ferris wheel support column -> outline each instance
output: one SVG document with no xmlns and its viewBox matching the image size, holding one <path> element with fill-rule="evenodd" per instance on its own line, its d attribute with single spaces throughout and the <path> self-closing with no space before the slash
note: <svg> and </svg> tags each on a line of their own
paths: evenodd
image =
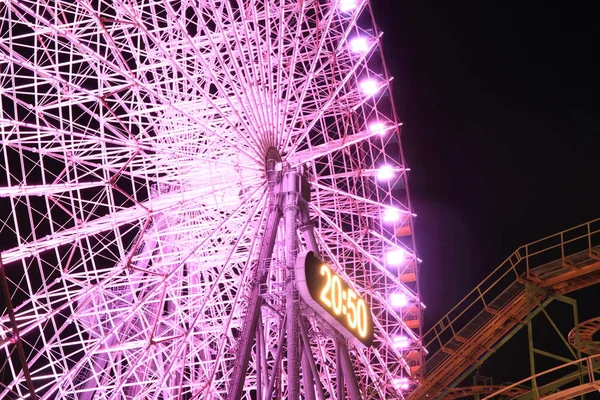
<svg viewBox="0 0 600 400">
<path fill-rule="evenodd" d="M 313 251 L 319 258 L 320 256 L 318 246 L 314 232 L 314 225 L 311 220 L 308 208 L 308 201 L 309 201 L 300 196 L 299 201 L 299 206 L 300 218 L 301 222 L 300 229 L 309 250 Z"/>
<path fill-rule="evenodd" d="M 360 397 L 360 393 L 350 358 L 347 344 L 342 340 L 336 339 L 336 365 L 339 361 L 340 368 L 337 368 L 339 382 L 343 382 L 338 390 L 342 392 L 342 399 L 344 395 L 344 388 L 343 381 L 347 382 L 350 396 L 352 400 L 358 400 Z M 313 251 L 317 257 L 321 257 L 314 232 L 314 226 L 310 218 L 310 214 L 308 208 L 308 199 L 301 197 L 299 199 L 299 209 L 301 224 L 300 229 L 307 244 L 308 250 Z M 317 389 L 322 398 L 322 390 L 319 379 L 315 369 L 313 372 L 315 383 L 318 383 Z M 302 318 L 300 321 L 303 337 L 308 342 L 308 335 L 304 333 L 305 328 Z M 307 346 L 306 351 L 310 353 L 310 346 Z M 303 365 L 303 371 L 305 370 Z"/>
<path fill-rule="evenodd" d="M 260 316 L 260 310 L 262 305 L 261 286 L 266 280 L 275 243 L 279 224 L 282 216 L 281 205 L 277 175 L 274 171 L 268 170 L 268 176 L 273 179 L 269 181 L 270 200 L 269 213 L 267 218 L 266 227 L 260 249 L 258 267 L 250 294 L 248 310 L 243 324 L 243 328 L 236 357 L 236 361 L 231 380 L 231 384 L 228 399 L 235 400 L 241 399 L 243 391 L 245 379 L 252 348 L 256 334 L 256 330 Z M 274 377 L 270 380 L 274 381 Z"/>
<path fill-rule="evenodd" d="M 315 393 L 313 389 L 312 391 L 313 385 L 313 377 L 312 372 L 310 368 L 307 351 L 305 346 L 301 346 L 300 350 L 302 354 L 301 357 L 301 362 L 303 374 L 302 376 L 303 380 L 303 384 L 305 389 L 305 400 L 315 400 Z"/>
<path fill-rule="evenodd" d="M 340 354 L 341 358 L 342 368 L 344 379 L 348 386 L 348 391 L 352 400 L 360 400 L 360 392 L 349 355 L 349 351 L 346 342 L 340 340 L 337 349 Z"/>
<path fill-rule="evenodd" d="M 284 209 L 285 231 L 286 267 L 286 303 L 287 325 L 286 329 L 287 348 L 288 400 L 294 400 L 299 399 L 299 380 L 300 362 L 299 357 L 298 296 L 294 278 L 298 248 L 297 235 L 298 200 L 301 184 L 301 176 L 295 171 L 291 170 L 284 175 L 283 188 L 285 194 Z"/>
<path fill-rule="evenodd" d="M 324 400 L 325 398 L 323 391 L 323 386 L 319 376 L 319 373 L 316 367 L 316 364 L 313 356 L 311 350 L 310 342 L 306 326 L 307 322 L 305 317 L 299 318 L 300 331 L 304 350 L 304 354 L 308 363 L 314 384 L 315 391 L 317 396 L 318 400 Z M 303 363 L 303 374 L 308 372 Z M 311 382 L 310 387 L 313 387 Z"/>
</svg>

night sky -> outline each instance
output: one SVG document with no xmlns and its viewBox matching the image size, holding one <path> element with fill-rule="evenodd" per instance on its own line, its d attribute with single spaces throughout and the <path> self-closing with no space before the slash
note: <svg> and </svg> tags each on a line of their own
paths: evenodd
<svg viewBox="0 0 600 400">
<path fill-rule="evenodd" d="M 423 261 L 421 268 L 421 293 L 426 306 L 424 328 L 429 328 L 519 246 L 600 216 L 597 196 L 600 172 L 600 87 L 599 72 L 600 26 L 598 2 L 486 1 L 452 2 L 373 0 L 376 21 L 382 31 L 385 56 L 394 83 L 393 90 L 400 119 L 404 124 L 402 132 L 404 151 L 411 173 L 409 182 L 414 210 L 417 214 L 416 233 L 419 254 Z M 582 309 L 583 319 L 596 316 L 600 307 Z M 584 293 L 585 297 L 595 296 L 600 301 L 597 287 Z"/>
</svg>

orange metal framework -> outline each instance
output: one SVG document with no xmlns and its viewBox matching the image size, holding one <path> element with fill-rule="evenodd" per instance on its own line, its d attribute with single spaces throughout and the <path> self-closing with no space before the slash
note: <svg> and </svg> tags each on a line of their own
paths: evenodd
<svg viewBox="0 0 600 400">
<path fill-rule="evenodd" d="M 551 295 L 568 293 L 600 282 L 600 219 L 596 219 L 518 248 L 478 286 L 474 289 L 423 336 L 423 342 L 430 355 L 425 363 L 423 377 L 419 378 L 418 385 L 408 396 L 408 400 L 441 398 L 446 395 L 451 397 L 455 386 L 472 370 L 490 355 L 525 322 L 527 317 L 551 300 Z"/>
<path fill-rule="evenodd" d="M 543 396 L 543 400 L 568 400 L 584 394 L 600 390 L 600 377 L 597 372 L 600 365 L 600 354 L 582 358 L 545 371 L 515 383 L 499 390 L 490 395 L 482 399 L 486 400 L 499 395 L 503 395 L 508 396 L 513 390 L 518 389 L 525 385 L 546 375 L 555 374 L 564 376 L 563 380 L 574 380 L 580 377 L 585 379 L 585 383 L 558 392 Z M 539 391 L 535 390 L 539 393 L 531 393 L 537 398 L 541 398 Z M 574 367 L 579 368 L 579 372 L 572 372 Z M 527 393 L 520 393 L 521 395 Z"/>
</svg>

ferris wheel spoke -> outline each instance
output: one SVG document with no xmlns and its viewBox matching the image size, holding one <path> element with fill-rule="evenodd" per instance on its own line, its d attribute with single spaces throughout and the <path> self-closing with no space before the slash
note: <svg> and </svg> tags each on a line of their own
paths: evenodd
<svg viewBox="0 0 600 400">
<path fill-rule="evenodd" d="M 160 176 L 164 171 L 161 161 L 162 156 L 176 156 L 178 151 L 167 146 L 158 146 L 149 144 L 126 142 L 105 137 L 91 136 L 84 131 L 65 130 L 18 121 L 0 118 L 0 124 L 19 130 L 11 133 L 2 134 L 2 144 L 8 148 L 27 152 L 36 157 L 49 157 L 63 162 L 66 167 L 74 164 L 87 167 L 90 174 L 102 177 L 105 170 L 108 175 L 120 174 L 134 178 L 150 179 L 159 182 L 164 180 Z M 212 161 L 216 167 L 235 169 L 240 163 L 226 158 Z M 190 155 L 190 159 L 186 162 L 191 166 L 204 159 L 208 155 Z M 111 147 L 110 159 L 103 158 L 106 151 L 106 145 Z M 259 167 L 248 166 L 247 171 L 260 171 Z M 130 168 L 124 169 L 129 164 L 125 162 L 129 162 Z M 75 144 L 69 146 L 70 141 Z"/>
<path fill-rule="evenodd" d="M 79 42 L 76 37 L 69 32 L 60 29 L 52 24 L 45 18 L 37 14 L 27 7 L 22 7 L 23 11 L 44 25 L 49 27 L 57 34 L 65 38 L 82 53 L 93 57 L 95 62 L 100 63 L 104 66 L 117 73 L 122 73 L 121 69 L 116 65 L 111 62 L 105 57 L 95 52 L 88 46 Z M 193 121 L 209 133 L 216 135 L 251 158 L 259 162 L 255 155 L 251 155 L 244 149 L 239 147 L 236 143 L 205 123 L 197 119 L 154 89 L 147 85 L 143 85 L 145 92 L 149 94 L 160 103 L 166 105 L 168 109 L 177 112 Z M 69 81 L 57 75 L 53 75 L 35 66 L 30 62 L 10 56 L 11 52 L 10 49 L 0 43 L 0 48 L 4 48 L 5 52 L 4 57 L 18 65 L 20 65 L 47 79 L 69 87 L 74 91 L 78 93 L 83 93 L 87 95 L 90 101 L 98 101 L 99 96 L 88 90 L 76 85 Z M 142 23 L 140 27 L 148 38 L 153 40 L 155 45 L 161 48 L 160 41 L 149 31 L 144 28 Z M 135 76 L 124 76 L 133 86 L 138 87 L 143 83 Z M 172 64 L 180 73 L 186 73 L 173 59 Z M 228 121 L 228 124 L 231 128 L 236 129 L 234 124 Z M 247 141 L 244 135 L 238 135 L 242 140 Z M 204 98 L 210 102 L 210 96 L 203 96 Z M 188 81 L 193 83 L 196 81 L 188 77 Z M 214 107 L 216 112 L 220 112 L 218 107 Z M 248 149 L 253 149 L 249 142 Z M 227 120 L 227 116 L 221 115 L 223 117 Z"/>
<path fill-rule="evenodd" d="M 240 15 L 248 15 L 250 11 L 253 24 L 253 29 L 242 29 L 243 39 L 247 45 L 248 56 L 249 62 L 243 64 L 245 75 L 246 90 L 251 93 L 248 100 L 257 106 L 262 105 L 261 107 L 257 107 L 258 114 L 257 123 L 263 128 L 262 135 L 266 134 L 272 125 L 267 117 L 268 107 L 265 106 L 266 101 L 262 98 L 267 90 L 267 96 L 271 99 L 270 91 L 265 83 L 265 73 L 263 63 L 266 58 L 270 59 L 271 54 L 263 54 L 269 51 L 265 43 L 260 42 L 269 40 L 270 31 L 265 27 L 264 38 L 263 38 L 260 31 L 261 23 L 259 23 L 257 14 L 261 11 L 264 13 L 264 24 L 269 24 L 270 16 L 267 10 L 259 10 L 255 8 L 261 6 L 257 4 L 250 4 L 255 9 L 249 10 L 246 9 L 243 1 L 238 1 Z M 242 39 L 237 30 L 233 30 L 238 44 Z M 243 21 L 245 27 L 249 27 L 251 21 Z M 227 3 L 227 8 L 231 11 L 231 5 Z M 254 32 L 254 38 L 250 37 Z M 266 127 L 267 132 L 263 131 Z"/>
<path fill-rule="evenodd" d="M 327 65 L 334 63 L 321 54 L 329 47 L 325 45 L 326 39 L 331 39 L 328 35 L 329 29 L 333 19 L 337 14 L 335 8 L 331 7 L 327 8 L 328 12 L 324 17 L 324 23 L 320 21 L 319 12 L 320 8 L 317 4 L 316 9 L 316 17 L 315 25 L 316 31 L 315 38 L 318 42 L 312 52 L 307 60 L 300 60 L 302 66 L 300 68 L 305 69 L 304 73 L 306 77 L 301 86 L 300 91 L 299 98 L 297 103 L 295 112 L 291 118 L 290 126 L 295 126 L 300 113 L 307 109 L 320 109 L 318 100 L 327 98 L 329 93 L 322 95 L 318 92 L 313 84 L 314 78 L 316 74 L 323 71 Z M 306 107 L 307 99 L 307 94 L 311 88 L 313 90 L 312 97 L 312 101 L 316 104 L 312 107 Z M 319 35 L 319 30 L 322 29 L 318 24 L 323 24 L 324 28 L 324 34 Z M 329 49 L 327 50 L 335 52 L 338 49 Z M 304 45 L 309 46 L 312 44 L 305 42 Z M 308 67 L 304 67 L 304 64 L 308 64 Z M 289 142 L 289 135 L 286 142 Z M 323 58 L 327 59 L 323 63 Z M 317 71 L 318 67 L 321 71 Z"/>
<path fill-rule="evenodd" d="M 2 254 L 4 263 L 9 264 L 32 256 L 37 255 L 49 250 L 112 230 L 116 229 L 120 226 L 135 222 L 172 209 L 176 209 L 187 203 L 193 203 L 204 197 L 205 192 L 195 193 L 178 193 L 155 200 L 151 200 L 138 206 L 116 211 L 110 215 L 89 220 L 72 228 L 59 231 L 33 242 L 25 243 L 18 247 L 6 250 Z"/>
<path fill-rule="evenodd" d="M 363 131 L 356 134 L 343 137 L 339 139 L 335 139 L 319 145 L 302 150 L 300 150 L 296 147 L 292 152 L 290 152 L 286 160 L 293 165 L 297 165 L 308 162 L 328 156 L 347 147 L 356 145 L 373 137 L 379 134 L 378 132 Z"/>
<path fill-rule="evenodd" d="M 318 182 L 316 182 L 312 185 L 317 188 L 323 192 L 323 197 L 326 202 L 328 198 L 333 200 L 330 201 L 337 201 L 338 198 L 344 199 L 345 198 L 350 199 L 361 204 L 365 204 L 370 206 L 374 206 L 380 209 L 385 206 L 374 200 L 364 197 L 339 189 L 327 186 Z M 397 205 L 401 208 L 408 209 L 401 205 Z"/>
<path fill-rule="evenodd" d="M 221 108 L 216 106 L 212 100 L 213 95 L 205 90 L 197 86 L 196 79 L 190 76 L 185 69 L 177 63 L 169 56 L 169 52 L 162 45 L 160 41 L 148 31 L 145 32 L 151 38 L 154 43 L 170 60 L 175 69 L 184 75 L 191 84 L 196 85 L 196 89 L 198 93 L 204 93 L 203 97 L 226 122 L 232 128 L 236 131 L 239 137 L 250 145 L 246 135 L 252 137 L 255 143 L 259 143 L 257 133 L 259 133 L 257 124 L 252 127 L 247 125 L 244 119 L 239 120 L 245 127 L 245 133 L 241 132 L 228 116 L 221 112 Z M 195 60 L 199 61 L 211 78 L 211 84 L 215 85 L 221 93 L 225 94 L 225 99 L 229 102 L 229 106 L 235 110 L 235 106 L 231 101 L 231 91 L 233 91 L 243 109 L 247 115 L 253 116 L 253 114 L 240 99 L 238 95 L 239 91 L 231 80 L 229 83 L 231 89 L 228 90 L 220 81 L 224 78 L 229 78 L 227 74 L 220 79 L 215 74 L 213 65 L 210 65 L 205 55 L 198 51 L 197 46 L 194 45 L 179 21 L 178 25 L 182 37 L 189 42 L 190 48 L 194 51 L 196 56 Z M 180 21 L 177 14 L 169 4 L 167 8 L 175 20 Z M 229 67 L 219 54 L 217 56 L 221 68 Z M 217 46 L 212 37 L 212 31 L 206 36 L 211 46 Z M 223 36 L 225 46 L 229 48 L 229 41 Z M 216 22 L 220 24 L 220 19 L 216 18 Z"/>
<path fill-rule="evenodd" d="M 7 187 L 0 187 L 0 197 L 10 197 L 33 196 L 43 196 L 68 193 L 74 191 L 100 187 L 104 187 L 106 183 L 101 181 L 89 182 L 73 182 L 52 184 L 40 185 L 23 185 Z"/>
<path fill-rule="evenodd" d="M 316 125 L 327 115 L 332 116 L 337 114 L 341 116 L 347 113 L 365 100 L 356 95 L 356 90 L 348 92 L 341 103 L 345 106 L 341 109 L 333 103 L 340 100 L 340 94 L 347 91 L 347 84 L 354 77 L 368 55 L 366 52 L 354 60 L 344 47 L 350 31 L 356 21 L 354 19 L 349 21 L 342 32 L 337 35 L 342 38 L 330 51 L 336 55 L 332 57 L 319 54 L 325 46 L 325 35 L 321 38 L 322 42 L 316 55 L 312 61 L 299 100 L 300 105 L 296 110 L 290 125 L 295 127 L 297 121 L 300 117 L 300 110 L 302 110 L 305 116 L 302 121 L 305 125 L 302 133 L 291 144 L 291 135 L 286 139 L 286 143 L 290 143 L 290 154 L 294 153 L 299 145 L 306 143 L 310 133 Z M 335 73 L 335 66 L 347 64 L 351 67 L 339 78 Z M 313 77 L 320 76 L 322 80 L 328 79 L 335 80 L 333 88 L 325 82 L 317 82 Z M 336 14 L 332 9 L 326 24 L 330 25 Z M 306 99 L 311 98 L 311 105 Z M 360 14 L 357 12 L 353 18 Z"/>
</svg>

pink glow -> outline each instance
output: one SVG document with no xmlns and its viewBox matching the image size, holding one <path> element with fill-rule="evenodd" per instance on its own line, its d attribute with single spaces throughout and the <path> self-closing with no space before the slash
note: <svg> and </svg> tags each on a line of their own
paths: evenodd
<svg viewBox="0 0 600 400">
<path fill-rule="evenodd" d="M 349 42 L 350 50 L 355 53 L 366 53 L 369 49 L 369 44 L 367 40 L 365 38 L 361 37 L 356 37 Z"/>
<path fill-rule="evenodd" d="M 392 167 L 388 165 L 381 166 L 377 174 L 377 178 L 380 180 L 388 180 L 394 177 L 394 171 Z"/>
<path fill-rule="evenodd" d="M 404 349 L 410 346 L 410 340 L 408 337 L 404 336 L 397 336 L 393 338 L 393 343 L 395 348 L 400 349 Z"/>
<path fill-rule="evenodd" d="M 399 220 L 401 216 L 400 210 L 399 210 L 395 208 L 386 208 L 383 214 L 383 222 L 394 222 Z"/>
<path fill-rule="evenodd" d="M 409 388 L 410 386 L 410 381 L 408 378 L 402 377 L 404 378 L 395 378 L 393 382 L 394 386 L 399 390 L 405 390 Z"/>
<path fill-rule="evenodd" d="M 345 12 L 351 11 L 357 7 L 357 0 L 340 0 L 339 5 L 339 7 L 340 11 Z"/>
<path fill-rule="evenodd" d="M 378 91 L 380 86 L 378 82 L 372 79 L 368 79 L 366 80 L 365 80 L 360 83 L 360 87 L 364 94 L 369 96 L 374 94 Z"/>
<path fill-rule="evenodd" d="M 384 123 L 380 122 L 374 122 L 369 125 L 369 132 L 376 134 L 384 134 L 386 130 L 386 127 Z"/>
<path fill-rule="evenodd" d="M 395 266 L 399 265 L 405 261 L 405 253 L 403 250 L 399 249 L 397 250 L 393 250 L 387 253 L 386 256 L 386 260 L 388 265 Z"/>
<path fill-rule="evenodd" d="M 405 293 L 394 293 L 392 295 L 391 293 L 389 300 L 392 307 L 396 308 L 400 308 L 404 307 L 408 304 L 409 300 Z"/>
</svg>

